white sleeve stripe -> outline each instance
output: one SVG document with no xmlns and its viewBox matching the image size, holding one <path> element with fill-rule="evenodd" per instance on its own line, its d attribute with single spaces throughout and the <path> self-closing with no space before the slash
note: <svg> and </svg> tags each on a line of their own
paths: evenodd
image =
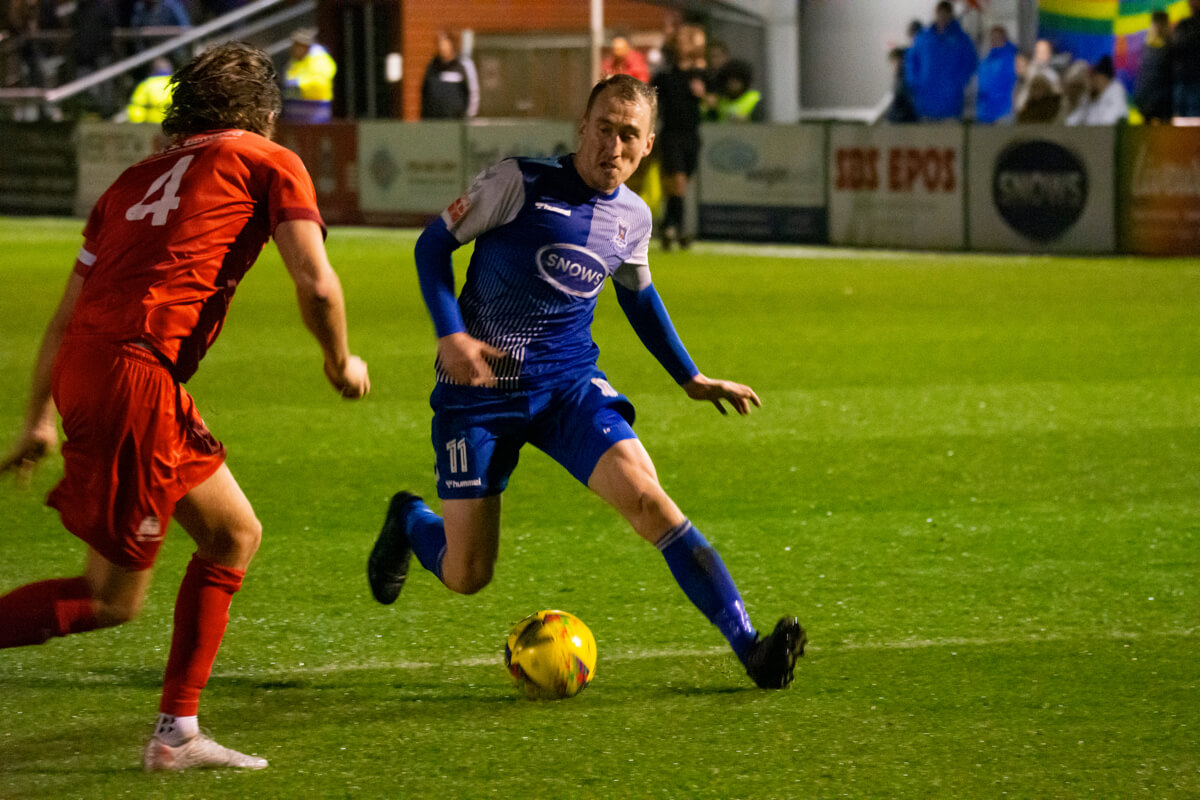
<svg viewBox="0 0 1200 800">
<path fill-rule="evenodd" d="M 640 291 L 652 284 L 651 275 L 648 265 L 641 265 L 624 262 L 612 274 L 613 281 L 633 291 Z"/>
<path fill-rule="evenodd" d="M 83 247 L 81 247 L 77 256 L 77 260 L 87 266 L 93 266 L 96 260 L 96 256 L 88 251 Z"/>
</svg>

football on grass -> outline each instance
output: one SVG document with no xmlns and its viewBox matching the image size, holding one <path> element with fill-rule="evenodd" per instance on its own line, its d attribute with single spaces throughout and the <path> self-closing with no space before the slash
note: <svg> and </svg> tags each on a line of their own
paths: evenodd
<svg viewBox="0 0 1200 800">
<path fill-rule="evenodd" d="M 596 643 L 592 633 L 580 619 L 571 613 L 559 610 L 543 610 L 527 616 L 514 626 L 508 636 L 505 649 L 505 665 L 517 686 L 530 699 L 562 699 L 572 697 L 589 684 L 594 675 L 597 653 Z"/>
</svg>

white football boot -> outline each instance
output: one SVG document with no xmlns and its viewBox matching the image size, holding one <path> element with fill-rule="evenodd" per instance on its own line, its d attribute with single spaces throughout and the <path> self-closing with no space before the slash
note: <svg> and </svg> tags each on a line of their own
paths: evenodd
<svg viewBox="0 0 1200 800">
<path fill-rule="evenodd" d="M 151 738 L 144 749 L 143 766 L 146 771 L 180 771 L 196 768 L 228 768 L 261 769 L 268 766 L 267 760 L 246 754 L 224 747 L 203 734 L 198 734 L 177 747 L 173 747 L 156 738 Z"/>
</svg>

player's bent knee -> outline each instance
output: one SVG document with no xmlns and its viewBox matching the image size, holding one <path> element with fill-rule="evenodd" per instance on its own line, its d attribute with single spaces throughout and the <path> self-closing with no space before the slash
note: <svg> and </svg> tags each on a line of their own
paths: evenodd
<svg viewBox="0 0 1200 800">
<path fill-rule="evenodd" d="M 261 543 L 262 533 L 262 526 L 255 520 L 253 526 L 244 526 L 231 531 L 227 544 L 229 549 L 248 558 L 256 553 Z"/>
<path fill-rule="evenodd" d="M 489 570 L 487 573 L 472 573 L 460 578 L 455 586 L 450 586 L 451 589 L 457 593 L 465 595 L 471 595 L 480 591 L 490 583 L 492 578 L 492 574 Z"/>
<path fill-rule="evenodd" d="M 477 593 L 488 585 L 493 578 L 494 570 L 491 564 L 482 564 L 469 565 L 462 569 L 456 570 L 443 569 L 443 583 L 450 589 L 458 594 L 469 595 Z"/>
<path fill-rule="evenodd" d="M 232 526 L 213 532 L 207 547 L 203 548 L 203 555 L 215 561 L 232 565 L 246 565 L 256 553 L 261 543 L 263 529 L 261 524 L 256 517 L 251 517 Z"/>
<path fill-rule="evenodd" d="M 107 602 L 101 599 L 93 599 L 93 608 L 97 628 L 107 628 L 116 627 L 134 620 L 140 615 L 142 605 L 140 601 L 135 603 Z"/>
<path fill-rule="evenodd" d="M 263 528 L 261 522 L 254 516 L 249 523 L 239 527 L 237 536 L 240 547 L 251 554 L 256 553 L 261 543 L 263 532 Z"/>
</svg>

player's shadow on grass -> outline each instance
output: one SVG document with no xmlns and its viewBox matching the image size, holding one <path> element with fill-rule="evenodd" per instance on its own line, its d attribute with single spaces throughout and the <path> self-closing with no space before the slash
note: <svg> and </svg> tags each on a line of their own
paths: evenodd
<svg viewBox="0 0 1200 800">
<path fill-rule="evenodd" d="M 525 700 L 512 690 L 503 690 L 490 687 L 480 687 L 475 690 L 457 690 L 453 693 L 440 692 L 431 686 L 429 692 L 416 693 L 411 691 L 413 686 L 404 684 L 396 684 L 391 687 L 396 694 L 392 696 L 391 701 L 401 703 L 422 704 L 437 703 L 468 703 L 472 705 L 487 704 L 507 704 Z"/>
<path fill-rule="evenodd" d="M 42 775 L 75 776 L 90 783 L 94 777 L 141 774 L 143 770 L 141 758 L 142 750 L 152 731 L 153 716 L 134 724 L 105 717 L 94 724 L 80 724 L 77 719 L 64 726 L 47 726 L 36 731 L 23 730 L 19 738 L 0 749 L 0 776 Z M 59 796 L 56 792 L 48 792 L 44 797 Z M 66 791 L 67 785 L 60 785 L 59 791 Z M 88 797 L 89 793 L 85 792 L 74 796 Z"/>
<path fill-rule="evenodd" d="M 648 690 L 646 694 L 652 694 L 701 697 L 727 694 L 756 693 L 760 691 L 756 687 L 748 685 L 708 686 L 667 686 L 654 690 Z"/>
<path fill-rule="evenodd" d="M 339 703 L 364 708 L 379 704 L 381 691 L 386 693 L 383 705 L 393 710 L 398 706 L 526 706 L 535 707 L 553 705 L 555 701 L 528 700 L 514 687 L 502 681 L 482 680 L 465 686 L 463 681 L 419 680 L 397 680 L 391 675 L 375 681 L 359 677 L 353 680 L 340 679 L 336 672 L 318 677 L 293 677 L 279 676 L 266 680 L 249 676 L 229 676 L 214 678 L 210 688 L 234 696 L 254 696 L 257 701 L 282 709 L 329 708 L 320 698 L 330 692 L 338 692 Z M 753 686 L 743 682 L 744 676 L 730 675 L 728 681 L 719 678 L 709 683 L 680 681 L 646 685 L 618 680 L 588 687 L 580 697 L 603 699 L 607 703 L 642 703 L 664 698 L 700 698 L 761 692 Z"/>
<path fill-rule="evenodd" d="M 268 692 L 273 702 L 302 707 L 327 692 L 338 692 L 340 697 L 357 696 L 365 703 L 377 703 L 379 690 L 386 691 L 386 703 L 390 706 L 397 704 L 504 703 L 523 699 L 512 689 L 494 684 L 476 684 L 466 689 L 459 683 L 430 681 L 344 682 L 326 676 L 320 679 L 284 678 L 264 681 L 250 678 L 221 678 L 224 687 L 241 686 L 253 692 Z"/>
<path fill-rule="evenodd" d="M 9 689 L 50 690 L 76 691 L 82 689 L 102 689 L 109 687 L 161 689 L 163 682 L 163 667 L 154 668 L 122 667 L 92 667 L 82 674 L 75 672 L 56 674 L 20 675 L 10 675 L 0 678 L 0 694 Z"/>
</svg>

